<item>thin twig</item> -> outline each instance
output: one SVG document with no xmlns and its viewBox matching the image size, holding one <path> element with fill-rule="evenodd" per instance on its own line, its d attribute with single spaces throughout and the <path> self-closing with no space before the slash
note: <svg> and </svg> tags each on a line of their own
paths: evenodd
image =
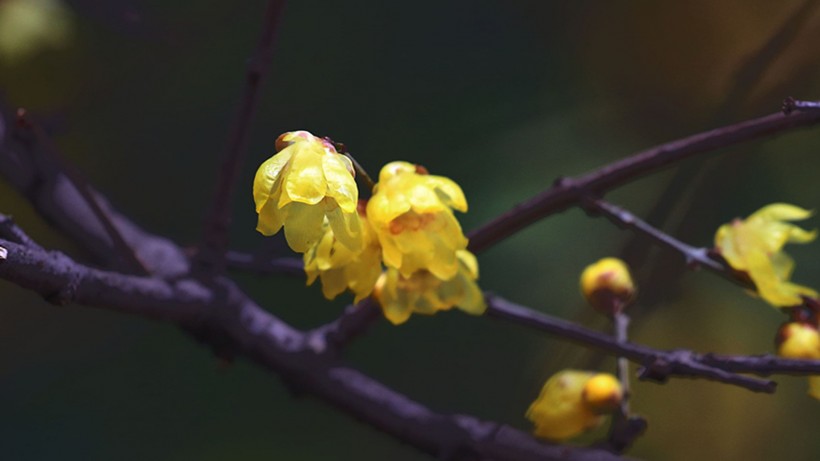
<svg viewBox="0 0 820 461">
<path fill-rule="evenodd" d="M 616 453 L 622 453 L 628 449 L 640 435 L 644 433 L 647 427 L 647 421 L 642 417 L 635 415 L 631 415 L 630 405 L 631 391 L 628 359 L 619 356 L 616 360 L 617 368 L 617 376 L 621 385 L 623 396 L 619 406 L 613 416 L 608 437 L 608 444 Z M 630 321 L 629 317 L 621 308 L 614 311 L 612 318 L 616 342 L 622 345 L 628 343 L 628 329 Z"/>
<path fill-rule="evenodd" d="M 352 163 L 357 176 L 365 186 L 368 192 L 372 193 L 376 183 L 372 178 L 367 171 L 348 150 L 345 144 L 340 142 L 335 141 L 326 135 L 323 139 L 332 144 L 338 153 L 345 155 Z"/>
<path fill-rule="evenodd" d="M 11 216 L 0 213 L 0 237 L 23 245 L 37 249 L 42 249 L 39 245 L 24 232 L 14 221 Z"/>
<path fill-rule="evenodd" d="M 816 111 L 820 110 L 820 101 L 802 101 L 796 100 L 791 97 L 789 97 L 784 100 L 782 108 L 783 114 L 789 114 L 795 111 Z"/>
<path fill-rule="evenodd" d="M 625 357 L 636 363 L 640 364 L 645 368 L 638 377 L 664 383 L 671 376 L 691 378 L 702 378 L 739 386 L 757 392 L 773 393 L 776 386 L 775 382 L 740 375 L 698 362 L 698 354 L 687 350 L 662 351 L 631 343 L 619 343 L 614 337 L 582 327 L 571 322 L 553 317 L 513 303 L 495 295 L 486 294 L 488 308 L 485 315 L 559 336 L 563 338 L 613 355 Z M 820 360 L 814 366 L 820 372 Z"/>
<path fill-rule="evenodd" d="M 810 126 L 820 123 L 820 111 L 803 111 L 788 115 L 777 113 L 727 126 L 656 146 L 577 177 L 560 179 L 551 187 L 509 210 L 469 233 L 470 244 L 469 249 L 474 252 L 481 252 L 538 220 L 576 204 L 586 195 L 599 194 L 659 170 L 672 164 L 693 156 L 751 140 L 767 137 L 800 127 Z"/>
<path fill-rule="evenodd" d="M 217 182 L 210 212 L 205 225 L 204 240 L 199 256 L 200 269 L 207 273 L 220 273 L 224 268 L 224 253 L 228 245 L 228 235 L 230 224 L 231 205 L 240 171 L 246 154 L 250 130 L 260 100 L 260 87 L 267 74 L 278 24 L 285 4 L 285 0 L 269 0 L 265 11 L 262 32 L 253 54 L 248 63 L 246 73 L 242 98 L 238 110 L 231 126 L 230 133 L 218 174 Z"/>
<path fill-rule="evenodd" d="M 253 254 L 230 250 L 225 253 L 225 262 L 228 268 L 238 269 L 259 274 L 275 274 L 305 277 L 304 264 L 301 258 L 291 257 L 282 257 L 266 258 Z"/>
<path fill-rule="evenodd" d="M 747 289 L 755 290 L 755 286 L 747 277 L 743 277 L 722 262 L 711 257 L 709 249 L 693 247 L 655 228 L 628 211 L 602 199 L 584 199 L 581 206 L 592 214 L 599 213 L 618 226 L 635 232 L 648 238 L 657 244 L 675 250 L 685 258 L 686 266 L 692 269 L 702 267 L 727 279 Z"/>
<path fill-rule="evenodd" d="M 355 305 L 350 305 L 346 307 L 342 315 L 332 322 L 328 323 L 306 333 L 311 347 L 318 352 L 331 351 L 337 354 L 355 339 L 365 334 L 370 327 L 383 317 L 381 309 L 376 301 L 371 298 L 367 298 Z"/>
<path fill-rule="evenodd" d="M 25 137 L 28 133 L 33 135 L 33 140 L 43 148 L 45 154 L 49 155 L 60 168 L 65 176 L 84 200 L 106 232 L 114 247 L 123 259 L 128 267 L 135 273 L 146 276 L 149 272 L 145 264 L 137 255 L 132 248 L 125 240 L 119 230 L 115 225 L 111 216 L 103 209 L 93 193 L 87 180 L 68 162 L 64 159 L 60 151 L 40 125 L 36 123 L 28 117 L 26 110 L 21 108 L 17 112 L 17 122 L 16 126 L 18 133 Z"/>
</svg>

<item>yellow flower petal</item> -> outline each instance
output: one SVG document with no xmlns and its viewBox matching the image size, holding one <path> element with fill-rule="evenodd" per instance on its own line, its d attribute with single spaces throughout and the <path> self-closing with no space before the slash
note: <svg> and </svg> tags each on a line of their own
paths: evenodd
<svg viewBox="0 0 820 461">
<path fill-rule="evenodd" d="M 318 203 L 324 198 L 327 191 L 327 186 L 322 165 L 323 153 L 314 146 L 299 141 L 284 150 L 294 150 L 291 166 L 285 182 L 285 189 L 290 200 L 297 202 L 314 205 Z"/>
<path fill-rule="evenodd" d="M 811 211 L 794 205 L 783 203 L 776 203 L 765 206 L 748 217 L 749 220 L 753 220 L 760 219 L 764 221 L 790 221 L 803 220 L 808 218 L 812 215 Z"/>
<path fill-rule="evenodd" d="M 442 202 L 446 205 L 462 212 L 468 212 L 468 207 L 466 199 L 460 186 L 450 179 L 442 176 L 429 176 L 427 180 L 428 184 L 433 187 Z"/>
<path fill-rule="evenodd" d="M 803 303 L 801 296 L 816 296 L 816 292 L 810 288 L 792 283 L 788 280 L 794 268 L 794 261 L 781 250 L 788 243 L 808 243 L 816 238 L 816 231 L 807 231 L 785 221 L 805 219 L 811 215 L 810 211 L 792 205 L 779 203 L 764 207 L 751 215 L 745 220 L 736 220 L 719 228 L 715 236 L 715 247 L 726 260 L 730 266 L 739 271 L 745 271 L 755 284 L 759 295 L 773 306 L 791 306 Z"/>
<path fill-rule="evenodd" d="M 285 229 L 285 236 L 289 246 L 296 252 L 303 253 L 318 242 L 323 233 L 322 228 L 322 222 L 324 218 L 324 211 L 319 207 L 312 206 L 302 203 L 294 202 L 288 205 L 288 214 Z"/>
<path fill-rule="evenodd" d="M 278 194 L 279 185 L 281 182 L 281 176 L 282 171 L 290 160 L 291 156 L 291 152 L 282 152 L 273 156 L 264 162 L 260 166 L 255 175 L 253 186 L 253 193 L 257 214 L 269 200 L 275 203 L 279 200 L 274 194 Z"/>
<path fill-rule="evenodd" d="M 585 386 L 596 373 L 576 370 L 563 370 L 549 378 L 543 387 L 539 396 L 530 406 L 525 415 L 534 425 L 534 434 L 538 437 L 559 441 L 576 436 L 587 430 L 602 424 L 602 417 L 595 413 L 584 403 L 583 394 Z"/>
<path fill-rule="evenodd" d="M 278 232 L 283 227 L 283 212 L 276 207 L 276 202 L 272 201 L 264 202 L 264 205 L 259 212 L 256 230 L 266 236 L 271 236 Z"/>
<path fill-rule="evenodd" d="M 348 158 L 339 154 L 327 154 L 322 157 L 322 166 L 329 196 L 334 198 L 341 209 L 347 213 L 355 213 L 357 208 L 358 200 L 358 190 L 354 179 L 350 172 L 352 165 Z"/>
</svg>

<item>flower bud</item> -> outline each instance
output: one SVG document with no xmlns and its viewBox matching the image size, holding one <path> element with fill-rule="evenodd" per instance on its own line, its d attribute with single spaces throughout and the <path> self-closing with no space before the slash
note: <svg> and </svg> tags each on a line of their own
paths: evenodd
<svg viewBox="0 0 820 461">
<path fill-rule="evenodd" d="M 593 264 L 586 267 L 581 276 L 580 281 L 581 290 L 586 299 L 596 310 L 610 315 L 619 312 L 633 301 L 635 293 L 635 288 L 627 266 L 622 260 L 615 258 L 604 258 Z"/>
<path fill-rule="evenodd" d="M 582 395 L 582 399 L 591 411 L 598 414 L 613 412 L 620 404 L 623 398 L 623 391 L 619 382 L 616 377 L 608 373 L 598 373 L 588 380 L 583 389 Z"/>
<path fill-rule="evenodd" d="M 810 324 L 791 322 L 783 325 L 779 330 L 777 339 L 778 349 L 778 355 L 788 358 L 799 359 L 820 359 L 820 334 L 815 326 Z"/>
</svg>

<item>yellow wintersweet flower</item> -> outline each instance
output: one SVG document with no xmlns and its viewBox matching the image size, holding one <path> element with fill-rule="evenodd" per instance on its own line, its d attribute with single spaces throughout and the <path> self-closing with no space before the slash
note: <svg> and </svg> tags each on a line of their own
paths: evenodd
<svg viewBox="0 0 820 461">
<path fill-rule="evenodd" d="M 319 241 L 304 254 L 304 263 L 305 271 L 308 277 L 307 285 L 311 285 L 318 276 L 321 280 L 323 294 L 328 300 L 333 299 L 346 289 L 350 289 L 355 295 L 355 303 L 369 296 L 382 272 L 381 259 L 381 247 L 366 217 L 362 216 L 362 227 L 364 243 L 358 251 L 352 251 L 343 245 L 336 239 L 333 231 L 326 222 L 323 227 L 323 234 Z"/>
<path fill-rule="evenodd" d="M 789 204 L 778 203 L 766 206 L 757 211 L 744 220 L 737 219 L 720 227 L 715 236 L 716 249 L 734 269 L 746 272 L 754 283 L 760 296 L 766 301 L 775 306 L 794 306 L 802 303 L 801 295 L 815 297 L 819 294 L 811 288 L 795 284 L 788 281 L 794 266 L 794 260 L 781 250 L 786 243 L 809 243 L 817 237 L 817 231 L 807 231 L 785 221 L 803 220 L 811 216 L 812 212 Z"/>
<path fill-rule="evenodd" d="M 459 250 L 457 254 L 458 270 L 454 276 L 448 279 L 441 279 L 428 270 L 421 270 L 414 273 L 409 277 L 404 277 L 397 269 L 389 267 L 378 280 L 374 294 L 382 307 L 385 317 L 392 323 L 398 325 L 408 320 L 412 313 L 432 315 L 441 310 L 448 310 L 455 307 L 474 315 L 480 315 L 487 309 L 482 292 L 475 281 L 478 277 L 478 266 L 475 256 L 467 250 Z"/>
<path fill-rule="evenodd" d="M 283 133 L 276 141 L 277 153 L 260 166 L 254 179 L 253 192 L 258 218 L 257 231 L 267 236 L 275 234 L 284 226 L 286 241 L 295 252 L 303 253 L 318 242 L 323 233 L 323 224 L 326 220 L 338 241 L 352 251 L 357 251 L 362 246 L 361 223 L 357 211 L 358 194 L 352 162 L 346 157 L 338 153 L 330 143 L 305 131 Z"/>
<path fill-rule="evenodd" d="M 563 370 L 552 376 L 544 385 L 538 398 L 532 403 L 527 411 L 526 416 L 534 425 L 534 434 L 539 437 L 555 440 L 568 439 L 600 425 L 603 420 L 603 414 L 611 412 L 617 408 L 623 398 L 623 391 L 617 379 L 612 374 L 573 370 Z"/>
<path fill-rule="evenodd" d="M 626 263 L 617 258 L 609 257 L 600 260 L 586 267 L 580 276 L 580 284 L 582 293 L 590 304 L 597 310 L 607 314 L 612 314 L 616 311 L 621 310 L 633 301 L 635 293 L 635 287 Z"/>
<path fill-rule="evenodd" d="M 416 271 L 427 270 L 439 279 L 446 280 L 452 278 L 459 270 L 457 252 L 466 248 L 467 240 L 451 209 L 467 212 L 467 203 L 461 188 L 453 181 L 445 177 L 429 175 L 423 168 L 406 162 L 392 162 L 382 168 L 377 185 L 367 207 L 367 214 L 377 234 L 383 249 L 383 260 L 387 266 L 398 269 L 403 277 L 408 278 Z"/>
<path fill-rule="evenodd" d="M 785 324 L 781 328 L 778 337 L 778 354 L 783 357 L 797 359 L 820 359 L 820 333 L 815 325 L 794 322 Z M 820 400 L 820 376 L 809 377 L 809 389 L 808 394 L 814 398 Z"/>
</svg>

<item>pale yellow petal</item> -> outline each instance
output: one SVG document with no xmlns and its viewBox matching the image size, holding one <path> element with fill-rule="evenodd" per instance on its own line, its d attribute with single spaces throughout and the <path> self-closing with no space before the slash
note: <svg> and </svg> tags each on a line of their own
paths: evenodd
<svg viewBox="0 0 820 461">
<path fill-rule="evenodd" d="M 364 236 L 362 228 L 362 224 L 360 216 L 356 212 L 347 213 L 338 207 L 326 213 L 329 224 L 333 231 L 335 238 L 351 252 L 359 252 L 364 245 Z"/>
<path fill-rule="evenodd" d="M 358 191 L 355 180 L 348 169 L 349 159 L 339 154 L 326 154 L 322 156 L 322 166 L 327 186 L 327 195 L 334 198 L 339 206 L 347 213 L 355 213 L 357 208 L 358 198 Z"/>
<path fill-rule="evenodd" d="M 278 200 L 279 188 L 281 184 L 281 174 L 291 158 L 291 152 L 283 151 L 273 156 L 261 164 L 256 173 L 253 184 L 253 193 L 257 214 L 267 201 L 273 201 L 275 204 Z"/>
<path fill-rule="evenodd" d="M 297 142 L 284 150 L 294 150 L 289 169 L 286 176 L 284 187 L 290 200 L 307 204 L 318 204 L 326 196 L 327 188 L 322 162 L 323 152 L 309 143 Z"/>
<path fill-rule="evenodd" d="M 790 226 L 790 230 L 789 235 L 788 242 L 793 243 L 807 243 L 811 242 L 817 238 L 818 232 L 816 229 L 808 231 L 796 226 Z"/>
<path fill-rule="evenodd" d="M 316 244 L 323 234 L 322 223 L 324 216 L 324 212 L 320 207 L 294 202 L 288 205 L 288 214 L 284 223 L 286 240 L 291 249 L 299 253 L 303 253 Z"/>
<path fill-rule="evenodd" d="M 333 269 L 324 272 L 321 274 L 322 288 L 322 292 L 326 299 L 331 300 L 343 292 L 344 292 L 347 287 L 347 282 L 344 275 L 344 271 L 341 269 Z"/>
<path fill-rule="evenodd" d="M 468 207 L 466 199 L 460 186 L 452 180 L 448 178 L 440 176 L 427 176 L 428 183 L 435 191 L 438 195 L 441 201 L 446 205 L 462 212 L 468 212 Z"/>
<path fill-rule="evenodd" d="M 793 221 L 806 219 L 812 215 L 812 211 L 793 205 L 784 203 L 774 203 L 766 206 L 758 210 L 748 217 L 747 220 L 761 219 L 767 221 Z"/>
<path fill-rule="evenodd" d="M 277 233 L 283 226 L 283 220 L 287 214 L 287 210 L 280 210 L 275 201 L 269 201 L 264 203 L 263 207 L 259 211 L 258 220 L 256 230 L 266 236 L 271 236 Z"/>
</svg>

